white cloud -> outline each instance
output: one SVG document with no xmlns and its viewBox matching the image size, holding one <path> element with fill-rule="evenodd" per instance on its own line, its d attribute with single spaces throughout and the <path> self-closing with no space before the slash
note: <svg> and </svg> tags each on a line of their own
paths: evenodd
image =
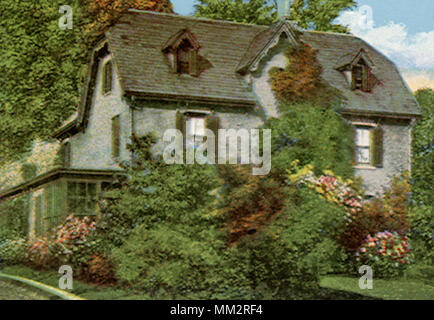
<svg viewBox="0 0 434 320">
<path fill-rule="evenodd" d="M 363 6 L 357 11 L 347 11 L 342 14 L 336 22 L 348 26 L 353 34 L 365 40 L 387 56 L 401 68 L 434 69 L 434 31 L 419 33 L 413 36 L 409 35 L 406 26 L 392 21 L 385 25 L 377 27 L 374 22 L 372 8 L 368 6 Z"/>
</svg>

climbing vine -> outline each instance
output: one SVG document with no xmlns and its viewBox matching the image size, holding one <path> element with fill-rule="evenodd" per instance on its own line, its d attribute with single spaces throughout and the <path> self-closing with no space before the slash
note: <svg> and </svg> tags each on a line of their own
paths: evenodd
<svg viewBox="0 0 434 320">
<path fill-rule="evenodd" d="M 339 96 L 339 92 L 323 82 L 321 76 L 323 69 L 317 58 L 317 50 L 313 49 L 310 45 L 304 43 L 296 47 L 290 47 L 286 50 L 285 55 L 289 61 L 285 68 L 281 68 L 275 67 L 270 70 L 270 74 L 272 89 L 281 104 L 306 102 L 317 103 L 321 105 L 329 105 Z"/>
</svg>

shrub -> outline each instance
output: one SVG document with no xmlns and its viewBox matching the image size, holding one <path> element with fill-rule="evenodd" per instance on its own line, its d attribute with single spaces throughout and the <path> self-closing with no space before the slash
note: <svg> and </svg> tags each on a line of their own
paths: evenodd
<svg viewBox="0 0 434 320">
<path fill-rule="evenodd" d="M 113 264 L 111 260 L 103 255 L 99 254 L 93 254 L 91 259 L 88 262 L 86 277 L 90 281 L 97 284 L 102 285 L 112 284 L 116 282 L 115 270 Z"/>
<path fill-rule="evenodd" d="M 2 261 L 2 264 L 7 265 L 15 265 L 24 263 L 27 259 L 27 244 L 25 239 L 21 239 L 13 240 L 7 239 L 0 242 L 0 257 Z"/>
<path fill-rule="evenodd" d="M 230 243 L 235 242 L 244 236 L 255 233 L 267 225 L 275 216 L 279 214 L 284 207 L 286 200 L 283 184 L 271 176 L 264 177 L 251 175 L 251 168 L 248 166 L 221 166 L 219 172 L 221 177 L 225 182 L 222 188 L 220 201 L 221 211 L 226 220 L 226 224 L 230 234 Z"/>
<path fill-rule="evenodd" d="M 434 223 L 433 206 L 416 206 L 411 208 L 409 216 L 410 222 L 411 227 L 409 236 L 410 236 L 413 251 L 416 261 L 427 264 L 432 265 L 434 264 L 434 255 L 433 251 L 434 245 Z"/>
<path fill-rule="evenodd" d="M 115 249 L 113 254 L 118 267 L 117 274 L 122 283 L 137 288 L 158 299 L 167 298 L 175 299 L 194 298 L 209 298 L 212 290 L 222 282 L 218 275 L 217 268 L 222 262 L 221 256 L 218 252 L 218 248 L 222 247 L 223 243 L 218 236 L 219 231 L 210 228 L 195 232 L 187 225 L 173 225 L 165 223 L 155 225 L 152 229 L 148 229 L 143 225 L 135 229 L 128 240 L 119 249 Z M 199 214 L 192 214 L 200 221 Z"/>
<path fill-rule="evenodd" d="M 391 277 L 398 276 L 402 274 L 406 265 L 410 263 L 410 254 L 411 250 L 409 246 L 408 238 L 397 233 L 393 233 L 386 231 L 378 233 L 373 236 L 368 236 L 357 252 L 357 261 L 372 267 L 375 275 L 382 277 Z"/>
<path fill-rule="evenodd" d="M 351 250 L 355 250 L 360 247 L 367 236 L 386 230 L 397 232 L 401 235 L 406 235 L 409 229 L 408 214 L 408 208 L 407 204 L 410 193 L 410 188 L 406 174 L 402 177 L 397 177 L 393 179 L 391 189 L 386 191 L 382 198 L 377 198 L 369 202 L 365 202 L 363 206 L 363 210 L 357 214 L 348 226 L 341 239 L 341 243 L 347 248 Z"/>
<path fill-rule="evenodd" d="M 336 242 L 337 236 L 345 224 L 345 211 L 326 201 L 306 188 L 289 190 L 290 202 L 283 212 L 272 221 L 267 228 L 263 230 L 256 235 L 244 237 L 231 251 L 230 261 L 235 274 L 231 281 L 232 286 L 251 294 L 242 298 L 271 299 L 290 299 L 313 298 L 319 288 L 318 282 L 320 275 L 332 272 L 342 271 L 344 267 L 345 254 Z"/>
</svg>

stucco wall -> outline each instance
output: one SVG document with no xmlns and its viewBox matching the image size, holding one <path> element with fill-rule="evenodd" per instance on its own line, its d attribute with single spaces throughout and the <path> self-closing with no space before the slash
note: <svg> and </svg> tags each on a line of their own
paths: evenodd
<svg viewBox="0 0 434 320">
<path fill-rule="evenodd" d="M 213 111 L 219 119 L 219 124 L 221 129 L 250 129 L 259 128 L 263 123 L 264 118 L 262 112 L 259 108 L 238 107 L 220 107 L 216 106 L 190 105 L 185 104 L 181 105 L 174 103 L 165 103 L 149 101 L 142 101 L 139 109 L 134 111 L 135 127 L 136 134 L 140 136 L 153 132 L 159 140 L 154 149 L 155 153 L 161 153 L 164 149 L 165 145 L 162 140 L 166 129 L 176 129 L 176 114 L 177 110 L 184 112 L 191 112 L 208 113 Z"/>
<path fill-rule="evenodd" d="M 408 122 L 400 122 L 392 120 L 386 120 L 384 119 L 380 121 L 384 133 L 383 142 L 383 167 L 379 168 L 364 166 L 356 166 L 355 171 L 356 176 L 360 176 L 363 180 L 364 187 L 366 190 L 367 195 L 375 195 L 383 192 L 386 188 L 390 187 L 391 179 L 407 170 L 411 170 L 411 128 Z M 351 118 L 350 121 L 354 123 L 367 123 L 376 124 L 378 121 L 362 118 Z"/>
<path fill-rule="evenodd" d="M 100 63 L 93 98 L 93 105 L 90 111 L 88 125 L 84 133 L 80 133 L 71 138 L 71 167 L 81 169 L 120 169 L 116 161 L 112 158 L 111 145 L 111 136 L 112 126 L 111 119 L 120 114 L 121 128 L 120 161 L 128 160 L 130 156 L 126 148 L 128 142 L 131 135 L 131 117 L 129 108 L 124 98 L 117 74 L 116 69 L 116 65 L 113 65 L 114 74 L 113 77 L 113 88 L 110 94 L 104 95 L 102 89 L 102 74 L 101 69 L 105 62 L 111 58 L 107 55 Z"/>
</svg>

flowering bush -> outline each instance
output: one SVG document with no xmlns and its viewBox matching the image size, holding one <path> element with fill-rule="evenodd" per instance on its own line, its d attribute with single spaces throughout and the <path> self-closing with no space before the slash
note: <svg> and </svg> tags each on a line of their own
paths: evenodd
<svg viewBox="0 0 434 320">
<path fill-rule="evenodd" d="M 34 265 L 41 268 L 46 268 L 57 267 L 59 263 L 68 264 L 78 267 L 87 262 L 86 249 L 92 245 L 87 239 L 95 229 L 95 222 L 91 221 L 89 217 L 80 218 L 71 215 L 66 218 L 64 223 L 58 227 L 56 234 L 50 237 L 38 239 L 29 246 L 29 261 Z"/>
<path fill-rule="evenodd" d="M 48 238 L 42 238 L 38 239 L 29 245 L 28 250 L 28 260 L 30 264 L 38 268 L 43 268 L 41 269 L 49 268 L 55 266 L 57 262 L 53 253 L 53 245 Z"/>
<path fill-rule="evenodd" d="M 347 221 L 349 222 L 353 220 L 357 214 L 361 212 L 363 207 L 362 202 L 362 198 L 350 187 L 353 183 L 351 180 L 345 181 L 330 171 L 324 171 L 323 176 L 317 177 L 314 173 L 314 168 L 311 164 L 306 166 L 300 170 L 298 168 L 298 161 L 296 161 L 291 165 L 296 169 L 296 173 L 292 174 L 293 170 L 288 170 L 289 176 L 288 180 L 290 184 L 301 185 L 305 185 L 322 196 L 327 200 L 343 207 L 347 213 Z"/>
<path fill-rule="evenodd" d="M 369 235 L 356 253 L 357 261 L 363 263 L 372 267 L 374 271 L 374 274 L 385 277 L 386 276 L 396 276 L 401 274 L 406 265 L 410 263 L 410 255 L 411 251 L 407 236 L 400 236 L 398 233 L 385 231 L 377 233 L 373 237 Z"/>
<path fill-rule="evenodd" d="M 22 239 L 13 240 L 7 239 L 0 243 L 0 256 L 4 265 L 13 265 L 23 263 L 27 258 L 27 245 L 26 240 Z"/>
</svg>

